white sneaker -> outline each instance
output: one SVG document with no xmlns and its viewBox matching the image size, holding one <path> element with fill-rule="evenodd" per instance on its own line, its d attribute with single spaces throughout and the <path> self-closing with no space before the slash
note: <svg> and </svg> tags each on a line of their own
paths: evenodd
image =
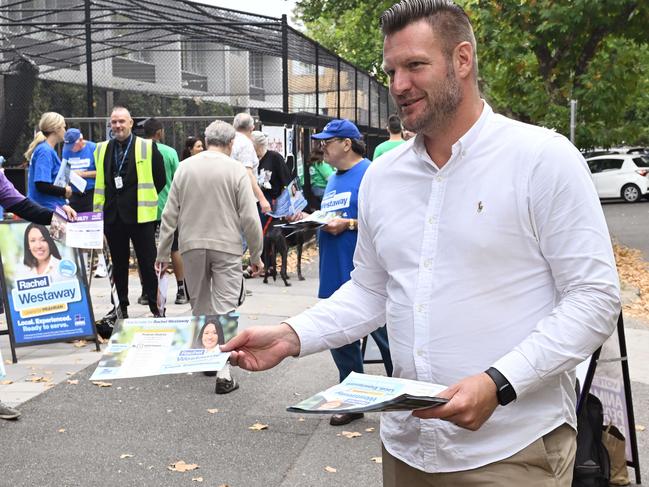
<svg viewBox="0 0 649 487">
<path fill-rule="evenodd" d="M 107 270 L 105 266 L 98 265 L 96 268 L 94 275 L 94 277 L 99 278 L 103 278 L 107 277 Z"/>
</svg>

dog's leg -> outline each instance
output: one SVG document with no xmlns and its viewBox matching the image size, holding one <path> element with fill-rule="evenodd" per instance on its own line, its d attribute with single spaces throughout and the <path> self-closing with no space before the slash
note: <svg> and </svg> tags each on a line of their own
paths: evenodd
<svg viewBox="0 0 649 487">
<path fill-rule="evenodd" d="M 297 270 L 298 280 L 302 281 L 306 279 L 302 275 L 301 263 L 302 255 L 304 241 L 303 237 L 298 240 L 297 247 Z"/>
</svg>

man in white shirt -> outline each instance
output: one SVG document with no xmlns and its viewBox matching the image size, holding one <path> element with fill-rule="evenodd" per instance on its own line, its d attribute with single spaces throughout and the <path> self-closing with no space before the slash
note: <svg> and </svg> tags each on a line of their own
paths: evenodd
<svg viewBox="0 0 649 487">
<path fill-rule="evenodd" d="M 233 125 L 236 131 L 231 157 L 236 160 L 242 163 L 247 170 L 250 179 L 253 192 L 259 203 L 261 212 L 265 214 L 271 211 L 271 205 L 265 197 L 258 183 L 258 171 L 259 163 L 251 136 L 254 129 L 254 120 L 250 114 L 242 112 L 234 116 Z"/>
<path fill-rule="evenodd" d="M 618 280 L 607 226 L 586 165 L 578 151 L 560 134 L 498 116 L 480 96 L 475 40 L 469 19 L 461 8 L 448 0 L 404 0 L 383 13 L 381 20 L 384 37 L 384 69 L 390 80 L 390 90 L 405 128 L 419 134 L 373 163 L 363 179 L 359 196 L 358 237 L 351 280 L 325 301 L 277 326 L 247 329 L 222 348 L 232 352 L 230 362 L 250 370 L 269 369 L 287 356 L 301 356 L 348 343 L 387 323 L 395 376 L 451 386 L 441 394 L 450 400 L 443 406 L 419 411 L 383 413 L 381 424 L 384 486 L 570 486 L 576 446 L 575 366 L 592 354 L 612 332 L 620 309 Z"/>
</svg>

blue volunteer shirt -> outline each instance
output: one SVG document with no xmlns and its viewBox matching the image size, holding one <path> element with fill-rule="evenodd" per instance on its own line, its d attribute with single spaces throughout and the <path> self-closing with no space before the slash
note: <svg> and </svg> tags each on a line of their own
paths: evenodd
<svg viewBox="0 0 649 487">
<path fill-rule="evenodd" d="M 85 147 L 76 153 L 69 149 L 63 149 L 62 156 L 63 162 L 67 162 L 70 166 L 70 171 L 92 171 L 96 170 L 94 158 L 94 153 L 96 145 L 94 142 L 86 141 Z M 86 180 L 87 184 L 85 191 L 87 192 L 95 188 L 95 178 L 83 178 Z M 80 191 L 72 184 L 72 188 L 75 193 L 80 193 Z"/>
<path fill-rule="evenodd" d="M 318 298 L 328 298 L 340 287 L 350 279 L 350 274 L 353 269 L 353 256 L 357 240 L 357 231 L 347 230 L 336 236 L 323 231 L 319 231 L 320 263 L 319 261 L 320 280 Z M 358 191 L 363 177 L 370 164 L 369 159 L 364 159 L 350 169 L 341 174 L 337 173 L 330 175 L 321 205 L 322 210 L 339 213 L 342 218 L 358 219 Z"/>
<path fill-rule="evenodd" d="M 28 175 L 28 197 L 43 206 L 49 209 L 54 210 L 56 206 L 61 206 L 65 204 L 65 198 L 47 194 L 40 192 L 36 186 L 36 182 L 44 182 L 52 184 L 55 180 L 61 166 L 61 162 L 55 150 L 45 141 L 35 148 L 30 161 Z"/>
</svg>

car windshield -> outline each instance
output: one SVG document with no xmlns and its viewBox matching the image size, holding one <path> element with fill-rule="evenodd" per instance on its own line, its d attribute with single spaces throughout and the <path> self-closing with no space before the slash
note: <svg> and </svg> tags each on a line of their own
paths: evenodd
<svg viewBox="0 0 649 487">
<path fill-rule="evenodd" d="M 634 157 L 633 160 L 637 167 L 649 167 L 649 156 L 642 156 L 638 157 Z"/>
</svg>

